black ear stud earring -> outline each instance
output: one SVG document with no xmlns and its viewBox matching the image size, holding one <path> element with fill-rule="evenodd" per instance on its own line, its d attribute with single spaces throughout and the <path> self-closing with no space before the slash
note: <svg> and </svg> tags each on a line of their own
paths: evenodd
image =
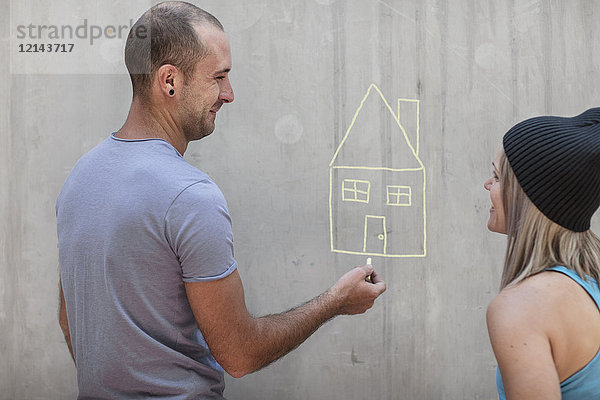
<svg viewBox="0 0 600 400">
<path fill-rule="evenodd" d="M 174 89 L 170 89 L 169 94 L 170 95 L 172 95 L 170 96 L 174 95 L 175 92 Z"/>
</svg>

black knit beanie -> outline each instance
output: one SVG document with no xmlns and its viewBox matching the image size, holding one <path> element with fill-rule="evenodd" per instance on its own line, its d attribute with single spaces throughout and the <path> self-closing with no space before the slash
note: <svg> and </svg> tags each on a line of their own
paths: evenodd
<svg viewBox="0 0 600 400">
<path fill-rule="evenodd" d="M 592 108 L 577 116 L 570 118 L 547 116 L 532 118 L 519 123 L 512 128 L 504 135 L 503 144 L 506 155 L 520 185 L 528 197 L 546 217 L 565 228 L 578 232 L 589 230 L 591 218 L 600 205 L 600 108 Z"/>
</svg>

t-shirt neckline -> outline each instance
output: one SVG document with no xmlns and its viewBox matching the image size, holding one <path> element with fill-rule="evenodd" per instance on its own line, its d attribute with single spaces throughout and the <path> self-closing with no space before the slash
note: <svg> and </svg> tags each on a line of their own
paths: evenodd
<svg viewBox="0 0 600 400">
<path fill-rule="evenodd" d="M 175 147 L 170 143 L 166 140 L 162 138 L 147 138 L 129 139 L 121 138 L 116 136 L 117 132 L 112 132 L 110 136 L 110 138 L 116 141 L 120 142 L 133 143 L 138 142 L 159 141 L 164 143 L 171 147 L 180 157 L 183 157 Z"/>
</svg>

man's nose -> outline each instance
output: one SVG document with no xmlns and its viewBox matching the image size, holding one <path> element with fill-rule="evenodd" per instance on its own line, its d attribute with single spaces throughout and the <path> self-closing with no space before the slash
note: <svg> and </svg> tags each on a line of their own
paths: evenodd
<svg viewBox="0 0 600 400">
<path fill-rule="evenodd" d="M 225 103 L 229 103 L 233 102 L 234 98 L 234 93 L 231 85 L 228 79 L 227 80 L 221 90 L 219 98 Z"/>
</svg>

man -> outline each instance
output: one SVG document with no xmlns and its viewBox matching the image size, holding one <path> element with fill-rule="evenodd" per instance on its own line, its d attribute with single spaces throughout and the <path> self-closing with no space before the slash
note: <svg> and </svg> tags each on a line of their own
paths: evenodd
<svg viewBox="0 0 600 400">
<path fill-rule="evenodd" d="M 153 7 L 136 22 L 127 41 L 124 57 L 132 80 L 134 95 L 128 118 L 122 128 L 81 158 L 68 177 L 57 200 L 57 216 L 61 285 L 60 323 L 77 367 L 79 398 L 115 399 L 150 397 L 186 399 L 223 398 L 223 369 L 237 378 L 263 367 L 293 350 L 325 322 L 337 315 L 364 313 L 385 289 L 385 284 L 371 266 L 357 267 L 347 273 L 326 292 L 299 307 L 280 314 L 254 318 L 247 312 L 242 284 L 233 255 L 232 229 L 225 201 L 217 186 L 209 177 L 186 162 L 182 156 L 189 142 L 207 136 L 213 131 L 216 115 L 222 105 L 233 101 L 234 97 L 228 76 L 231 66 L 229 45 L 221 24 L 211 15 L 189 3 L 167 2 Z"/>
</svg>

